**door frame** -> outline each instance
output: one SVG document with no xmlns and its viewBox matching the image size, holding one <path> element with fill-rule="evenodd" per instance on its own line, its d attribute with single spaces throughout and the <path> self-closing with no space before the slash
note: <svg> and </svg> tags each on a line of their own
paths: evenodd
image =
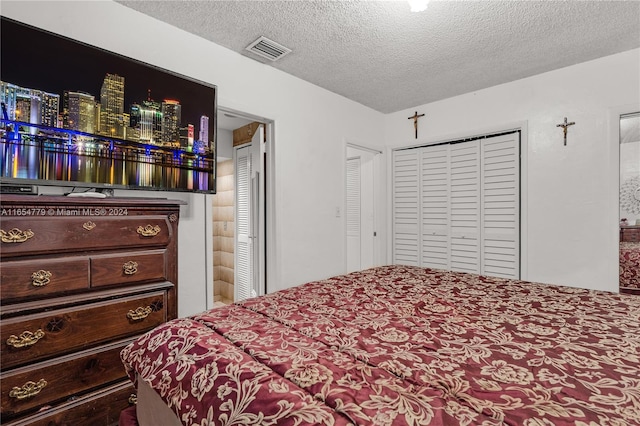
<svg viewBox="0 0 640 426">
<path fill-rule="evenodd" d="M 485 135 L 500 133 L 515 130 L 520 130 L 520 254 L 520 280 L 528 280 L 528 258 L 529 254 L 528 243 L 528 120 L 511 122 L 463 131 L 439 135 L 426 139 L 420 139 L 414 143 L 389 147 L 386 162 L 389 178 L 386 183 L 387 194 L 386 201 L 387 216 L 386 221 L 386 227 L 389 240 L 387 246 L 387 259 L 393 259 L 393 188 L 392 184 L 393 164 L 393 151 L 413 148 Z"/>
<path fill-rule="evenodd" d="M 265 238 L 260 250 L 260 269 L 264 271 L 265 283 L 265 293 L 269 293 L 269 283 L 277 283 L 277 262 L 278 256 L 277 245 L 275 241 L 276 230 L 275 207 L 276 200 L 275 191 L 275 120 L 228 107 L 218 105 L 217 114 L 227 113 L 251 121 L 264 123 L 265 141 L 265 156 L 266 170 L 264 174 L 266 195 L 262 206 L 265 216 Z M 213 257 L 213 233 L 208 231 L 206 239 L 207 254 L 206 258 L 207 262 L 206 268 L 207 272 L 207 299 L 206 303 L 207 309 L 213 308 L 214 300 Z M 207 209 L 210 214 L 206 215 L 207 222 L 212 224 L 213 218 L 212 209 Z M 211 200 L 206 202 L 210 204 Z"/>
<path fill-rule="evenodd" d="M 256 291 L 256 297 L 265 293 L 264 285 L 266 281 L 263 268 L 264 253 L 262 251 L 265 236 L 264 229 L 264 204 L 260 204 L 260 200 L 264 198 L 264 178 L 261 165 L 255 165 L 262 160 L 261 151 L 263 147 L 261 137 L 264 138 L 264 125 L 261 124 L 258 131 L 254 134 L 252 142 L 239 145 L 233 147 L 234 179 L 234 288 L 233 302 L 238 301 L 239 284 L 239 274 L 240 270 L 238 266 L 240 233 L 239 235 L 238 228 L 240 222 L 238 217 L 239 193 L 238 186 L 239 171 L 238 164 L 240 151 L 246 150 L 247 168 L 247 181 L 246 186 L 248 207 L 247 212 L 248 232 L 247 237 L 247 256 L 251 259 L 249 267 L 249 298 L 254 297 L 251 292 Z M 257 217 L 252 216 L 258 204 Z M 254 282 L 256 275 L 258 280 L 258 287 Z M 257 181 L 257 187 L 254 186 Z"/>
<path fill-rule="evenodd" d="M 612 206 L 608 222 L 609 226 L 607 233 L 609 236 L 609 249 L 606 250 L 607 256 L 607 260 L 606 265 L 612 265 L 609 272 L 612 276 L 612 282 L 616 282 L 616 291 L 619 291 L 620 286 L 619 277 L 619 248 L 620 230 L 619 226 L 620 218 L 620 202 L 619 198 L 620 190 L 620 120 L 621 116 L 634 113 L 640 111 L 640 102 L 636 103 L 615 106 L 608 109 L 608 133 L 610 149 L 609 167 L 610 173 L 609 191 L 610 197 L 607 205 Z"/>
<path fill-rule="evenodd" d="M 383 186 L 380 181 L 379 177 L 385 175 L 381 169 L 383 163 L 382 158 L 383 151 L 375 148 L 368 147 L 364 145 L 347 140 L 344 140 L 343 170 L 343 186 L 344 190 L 343 199 L 343 234 L 344 238 L 343 245 L 343 271 L 347 272 L 347 252 L 348 248 L 347 227 L 347 214 L 346 210 L 347 202 L 347 161 L 350 157 L 348 154 L 348 149 L 353 149 L 373 154 L 373 190 L 373 227 L 376 234 L 373 239 L 374 243 L 373 254 L 373 266 L 381 265 L 385 263 L 383 258 L 386 254 L 382 247 L 383 239 L 381 234 L 384 229 L 384 224 L 380 217 L 378 204 L 386 198 L 382 194 Z"/>
</svg>

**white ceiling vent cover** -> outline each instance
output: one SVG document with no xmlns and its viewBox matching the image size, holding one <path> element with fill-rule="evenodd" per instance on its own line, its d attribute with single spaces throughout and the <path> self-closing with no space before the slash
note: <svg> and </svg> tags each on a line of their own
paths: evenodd
<svg viewBox="0 0 640 426">
<path fill-rule="evenodd" d="M 245 48 L 245 49 L 255 54 L 272 61 L 275 61 L 281 58 L 287 54 L 291 52 L 291 50 L 263 36 L 262 36 Z"/>
</svg>

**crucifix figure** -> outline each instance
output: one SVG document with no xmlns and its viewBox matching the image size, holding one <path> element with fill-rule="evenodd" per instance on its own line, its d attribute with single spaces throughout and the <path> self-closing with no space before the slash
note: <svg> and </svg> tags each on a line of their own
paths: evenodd
<svg viewBox="0 0 640 426">
<path fill-rule="evenodd" d="M 567 121 L 567 117 L 564 118 L 564 123 L 558 124 L 557 127 L 561 127 L 563 128 L 564 138 L 564 143 L 565 147 L 567 143 L 567 131 L 569 126 L 574 125 L 575 125 L 575 122 L 572 122 L 568 123 Z"/>
<path fill-rule="evenodd" d="M 409 119 L 413 119 L 414 121 L 415 137 L 417 140 L 418 132 L 418 118 L 425 116 L 425 114 L 424 113 L 419 115 L 418 114 L 416 110 L 413 116 L 407 118 Z"/>
</svg>

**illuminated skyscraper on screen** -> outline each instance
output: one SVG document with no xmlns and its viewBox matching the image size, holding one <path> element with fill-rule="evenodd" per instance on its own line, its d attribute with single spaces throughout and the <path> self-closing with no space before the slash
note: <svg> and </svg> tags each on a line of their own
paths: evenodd
<svg viewBox="0 0 640 426">
<path fill-rule="evenodd" d="M 131 120 L 136 122 L 136 128 L 139 129 L 139 139 L 141 142 L 161 145 L 162 139 L 162 115 L 161 104 L 152 100 L 145 100 L 138 106 L 138 110 L 135 118 L 132 110 Z"/>
<path fill-rule="evenodd" d="M 202 115 L 200 119 L 200 127 L 199 140 L 203 142 L 206 145 L 208 145 L 209 139 L 209 117 L 204 115 Z"/>
<path fill-rule="evenodd" d="M 172 144 L 179 145 L 180 137 L 181 111 L 181 106 L 179 102 L 175 100 L 164 100 L 162 104 L 162 130 L 163 134 L 162 139 L 165 144 Z"/>
<path fill-rule="evenodd" d="M 124 88 L 125 78 L 114 74 L 107 73 L 103 81 L 100 94 L 100 101 L 101 105 L 100 112 L 100 133 L 104 135 L 123 138 L 125 125 L 124 120 Z"/>
<path fill-rule="evenodd" d="M 42 91 L 41 94 L 41 99 L 42 99 L 40 107 L 41 115 L 41 124 L 53 127 L 59 127 L 58 119 L 60 104 L 60 96 L 57 94 L 49 93 Z"/>
<path fill-rule="evenodd" d="M 93 95 L 81 92 L 65 91 L 63 96 L 64 114 L 64 127 L 67 128 L 87 133 L 95 133 L 95 99 Z"/>
</svg>

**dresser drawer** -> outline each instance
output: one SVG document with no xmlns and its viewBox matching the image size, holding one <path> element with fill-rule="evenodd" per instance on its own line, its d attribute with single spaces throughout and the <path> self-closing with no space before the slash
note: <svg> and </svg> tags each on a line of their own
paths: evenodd
<svg viewBox="0 0 640 426">
<path fill-rule="evenodd" d="M 117 425 L 120 413 L 124 409 L 130 406 L 130 397 L 136 391 L 128 380 L 124 382 L 118 383 L 74 400 L 58 405 L 47 410 L 43 410 L 30 416 L 6 424 L 6 426 L 97 426 Z"/>
<path fill-rule="evenodd" d="M 68 252 L 94 249 L 98 246 L 102 249 L 117 249 L 131 247 L 167 246 L 171 238 L 172 229 L 167 217 L 161 216 L 138 216 L 113 218 L 109 217 L 83 217 L 13 217 L 3 218 L 1 225 L 1 239 L 0 254 L 4 257 L 14 254 L 39 254 L 55 252 Z"/>
<path fill-rule="evenodd" d="M 16 366 L 25 365 L 61 354 L 85 348 L 117 338 L 132 336 L 148 330 L 166 321 L 167 291 L 156 291 L 155 292 L 121 298 L 69 308 L 56 310 L 2 320 L 0 324 L 0 355 L 3 371 Z"/>
<path fill-rule="evenodd" d="M 621 241 L 624 242 L 640 242 L 640 227 L 631 227 L 629 228 L 622 228 L 621 231 Z"/>
<path fill-rule="evenodd" d="M 89 285 L 89 259 L 85 257 L 69 257 L 62 259 L 45 259 L 3 262 L 0 271 L 0 292 L 2 301 L 20 298 L 39 298 L 73 290 L 87 289 Z"/>
<path fill-rule="evenodd" d="M 2 420 L 17 416 L 24 412 L 45 406 L 53 405 L 58 401 L 64 401 L 72 396 L 84 393 L 101 386 L 126 378 L 119 354 L 123 347 L 132 340 L 116 342 L 93 350 L 84 351 L 68 356 L 13 370 L 0 376 L 1 402 L 1 410 Z"/>
<path fill-rule="evenodd" d="M 91 287 L 97 287 L 154 280 L 159 281 L 167 279 L 165 267 L 165 260 L 166 250 L 154 250 L 156 251 L 137 252 L 133 252 L 126 254 L 94 256 L 91 257 Z"/>
</svg>

